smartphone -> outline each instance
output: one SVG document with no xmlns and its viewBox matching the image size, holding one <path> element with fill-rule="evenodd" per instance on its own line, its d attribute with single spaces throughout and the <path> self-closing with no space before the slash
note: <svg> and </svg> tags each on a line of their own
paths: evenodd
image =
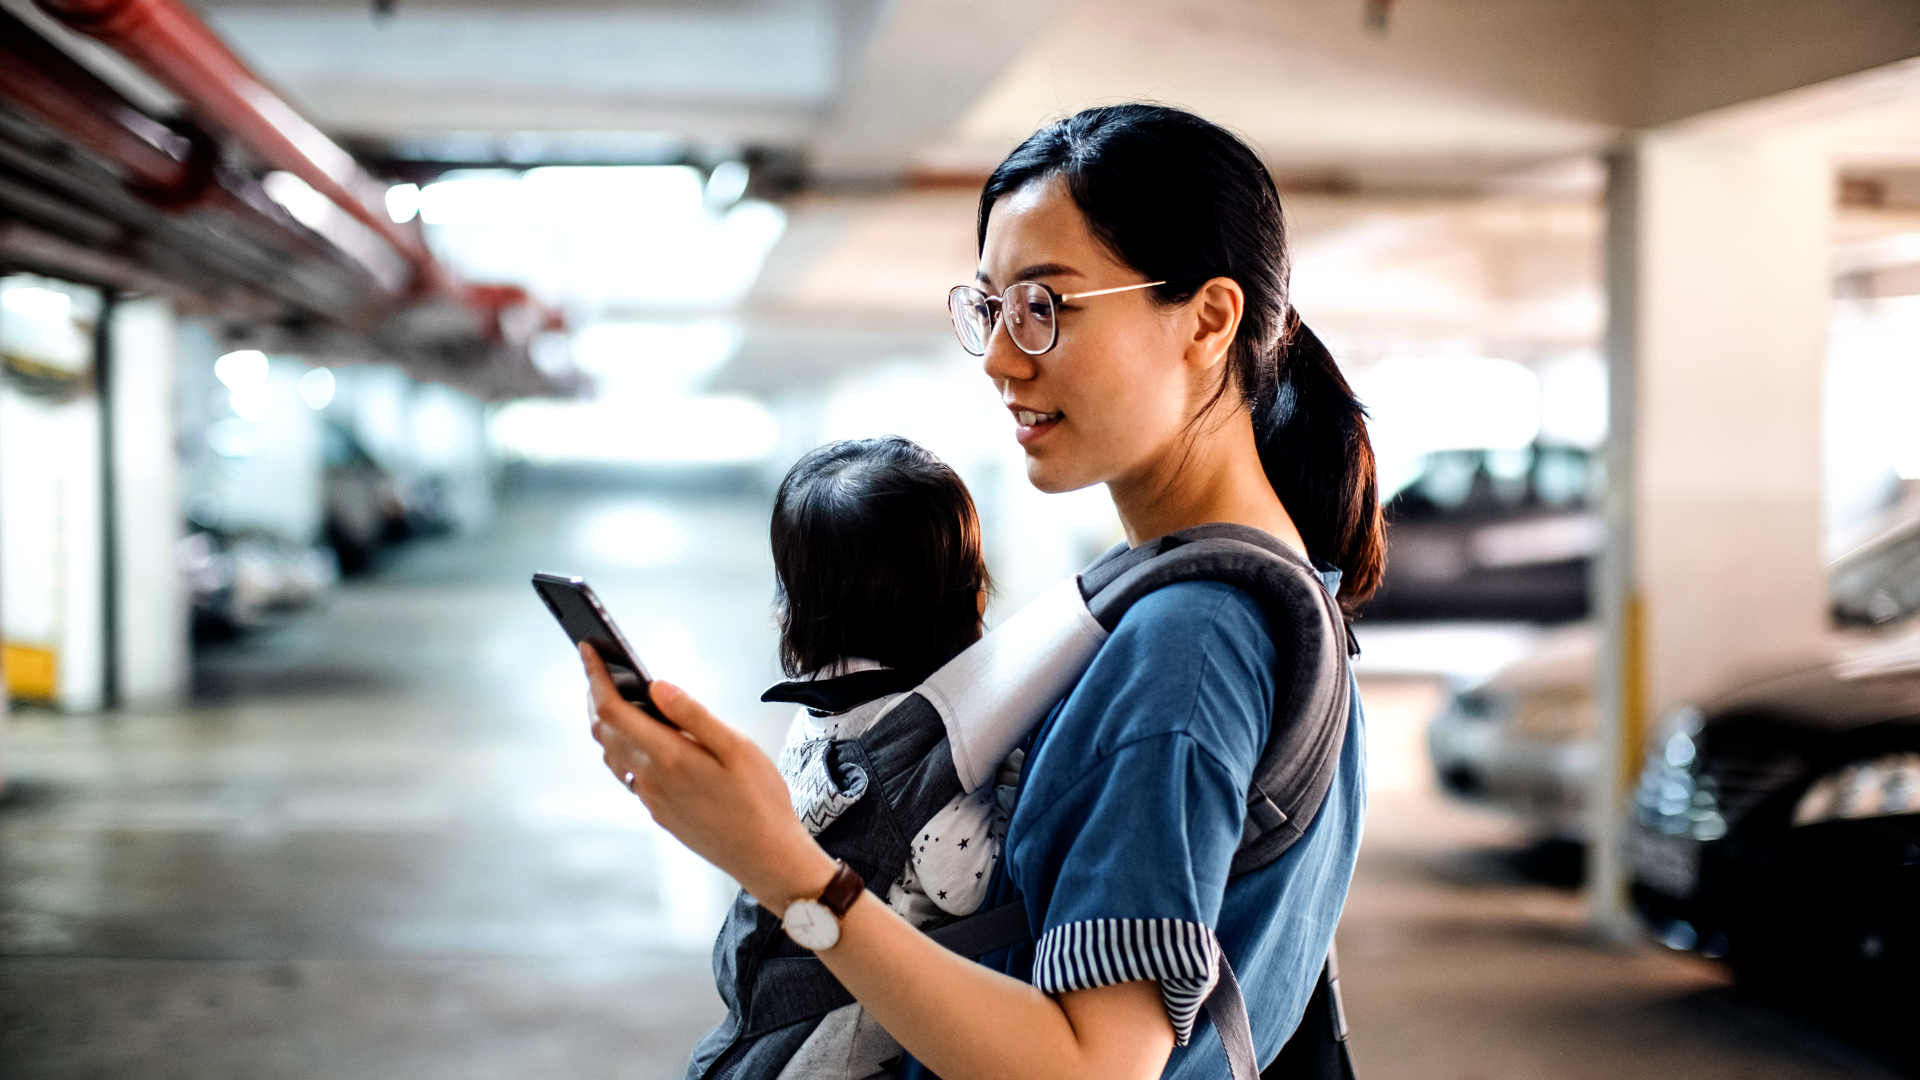
<svg viewBox="0 0 1920 1080">
<path fill-rule="evenodd" d="M 588 584 L 580 577 L 536 572 L 531 580 L 534 588 L 574 644 L 589 643 L 602 659 L 620 696 L 638 706 L 656 719 L 670 724 L 652 702 L 648 690 L 651 677 Z"/>
</svg>

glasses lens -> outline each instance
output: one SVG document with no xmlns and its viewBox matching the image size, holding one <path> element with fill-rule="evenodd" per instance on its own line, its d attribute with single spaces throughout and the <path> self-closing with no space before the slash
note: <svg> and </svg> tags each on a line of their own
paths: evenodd
<svg viewBox="0 0 1920 1080">
<path fill-rule="evenodd" d="M 991 331 L 992 319 L 985 294 L 970 286 L 958 286 L 951 290 L 949 296 L 949 308 L 956 335 L 964 349 L 974 356 L 984 355 L 987 339 Z"/>
<path fill-rule="evenodd" d="M 1051 296 L 1042 286 L 1030 283 L 1019 283 L 1008 288 L 1004 296 L 1003 304 L 1010 337 L 1021 350 L 1029 354 L 1037 355 L 1048 351 L 1054 343 L 1055 327 L 1055 311 Z"/>
</svg>

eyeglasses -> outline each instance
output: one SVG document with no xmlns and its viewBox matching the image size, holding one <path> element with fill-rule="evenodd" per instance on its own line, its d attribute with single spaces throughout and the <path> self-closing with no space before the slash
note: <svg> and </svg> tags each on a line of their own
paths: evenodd
<svg viewBox="0 0 1920 1080">
<path fill-rule="evenodd" d="M 1008 286 L 1001 296 L 989 296 L 976 287 L 965 285 L 955 287 L 949 294 L 949 309 L 956 334 L 963 347 L 972 355 L 983 356 L 997 324 L 1004 313 L 1010 341 L 1026 355 L 1037 356 L 1053 349 L 1058 340 L 1057 303 L 1138 290 L 1165 284 L 1162 280 L 1113 288 L 1062 295 L 1039 283 L 1019 282 Z"/>
</svg>

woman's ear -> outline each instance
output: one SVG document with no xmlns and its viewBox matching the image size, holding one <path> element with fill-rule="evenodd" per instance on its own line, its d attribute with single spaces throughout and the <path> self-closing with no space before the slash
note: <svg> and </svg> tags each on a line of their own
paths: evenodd
<svg viewBox="0 0 1920 1080">
<path fill-rule="evenodd" d="M 1244 310 L 1245 294 L 1239 283 L 1228 277 L 1216 277 L 1203 284 L 1187 304 L 1192 320 L 1192 336 L 1185 350 L 1187 364 L 1203 370 L 1211 370 L 1225 359 L 1236 334 Z"/>
</svg>

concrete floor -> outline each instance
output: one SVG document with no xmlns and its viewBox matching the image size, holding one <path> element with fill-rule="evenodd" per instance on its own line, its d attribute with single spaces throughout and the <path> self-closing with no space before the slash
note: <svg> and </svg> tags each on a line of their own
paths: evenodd
<svg viewBox="0 0 1920 1080">
<path fill-rule="evenodd" d="M 690 1042 L 719 1016 L 706 951 L 732 886 L 659 832 L 601 767 L 585 731 L 578 667 L 525 581 L 534 568 L 587 574 L 647 659 L 771 745 L 787 713 L 755 699 L 775 674 L 763 494 L 687 498 L 599 489 L 520 494 L 485 538 L 417 543 L 286 629 L 201 650 L 194 706 L 173 713 L 72 717 L 23 710 L 13 716 L 11 791 L 0 808 L 0 1078 L 306 1078 L 679 1077 Z M 1515 873 L 1524 840 L 1508 823 L 1443 803 L 1426 780 L 1419 730 L 1439 691 L 1428 681 L 1370 681 L 1375 812 L 1341 937 L 1357 1064 L 1366 1080 L 1632 1076 L 1861 1077 L 1892 1075 L 1878 1060 L 1739 995 L 1716 966 L 1654 950 L 1605 952 L 1585 941 L 1577 895 Z"/>
</svg>

